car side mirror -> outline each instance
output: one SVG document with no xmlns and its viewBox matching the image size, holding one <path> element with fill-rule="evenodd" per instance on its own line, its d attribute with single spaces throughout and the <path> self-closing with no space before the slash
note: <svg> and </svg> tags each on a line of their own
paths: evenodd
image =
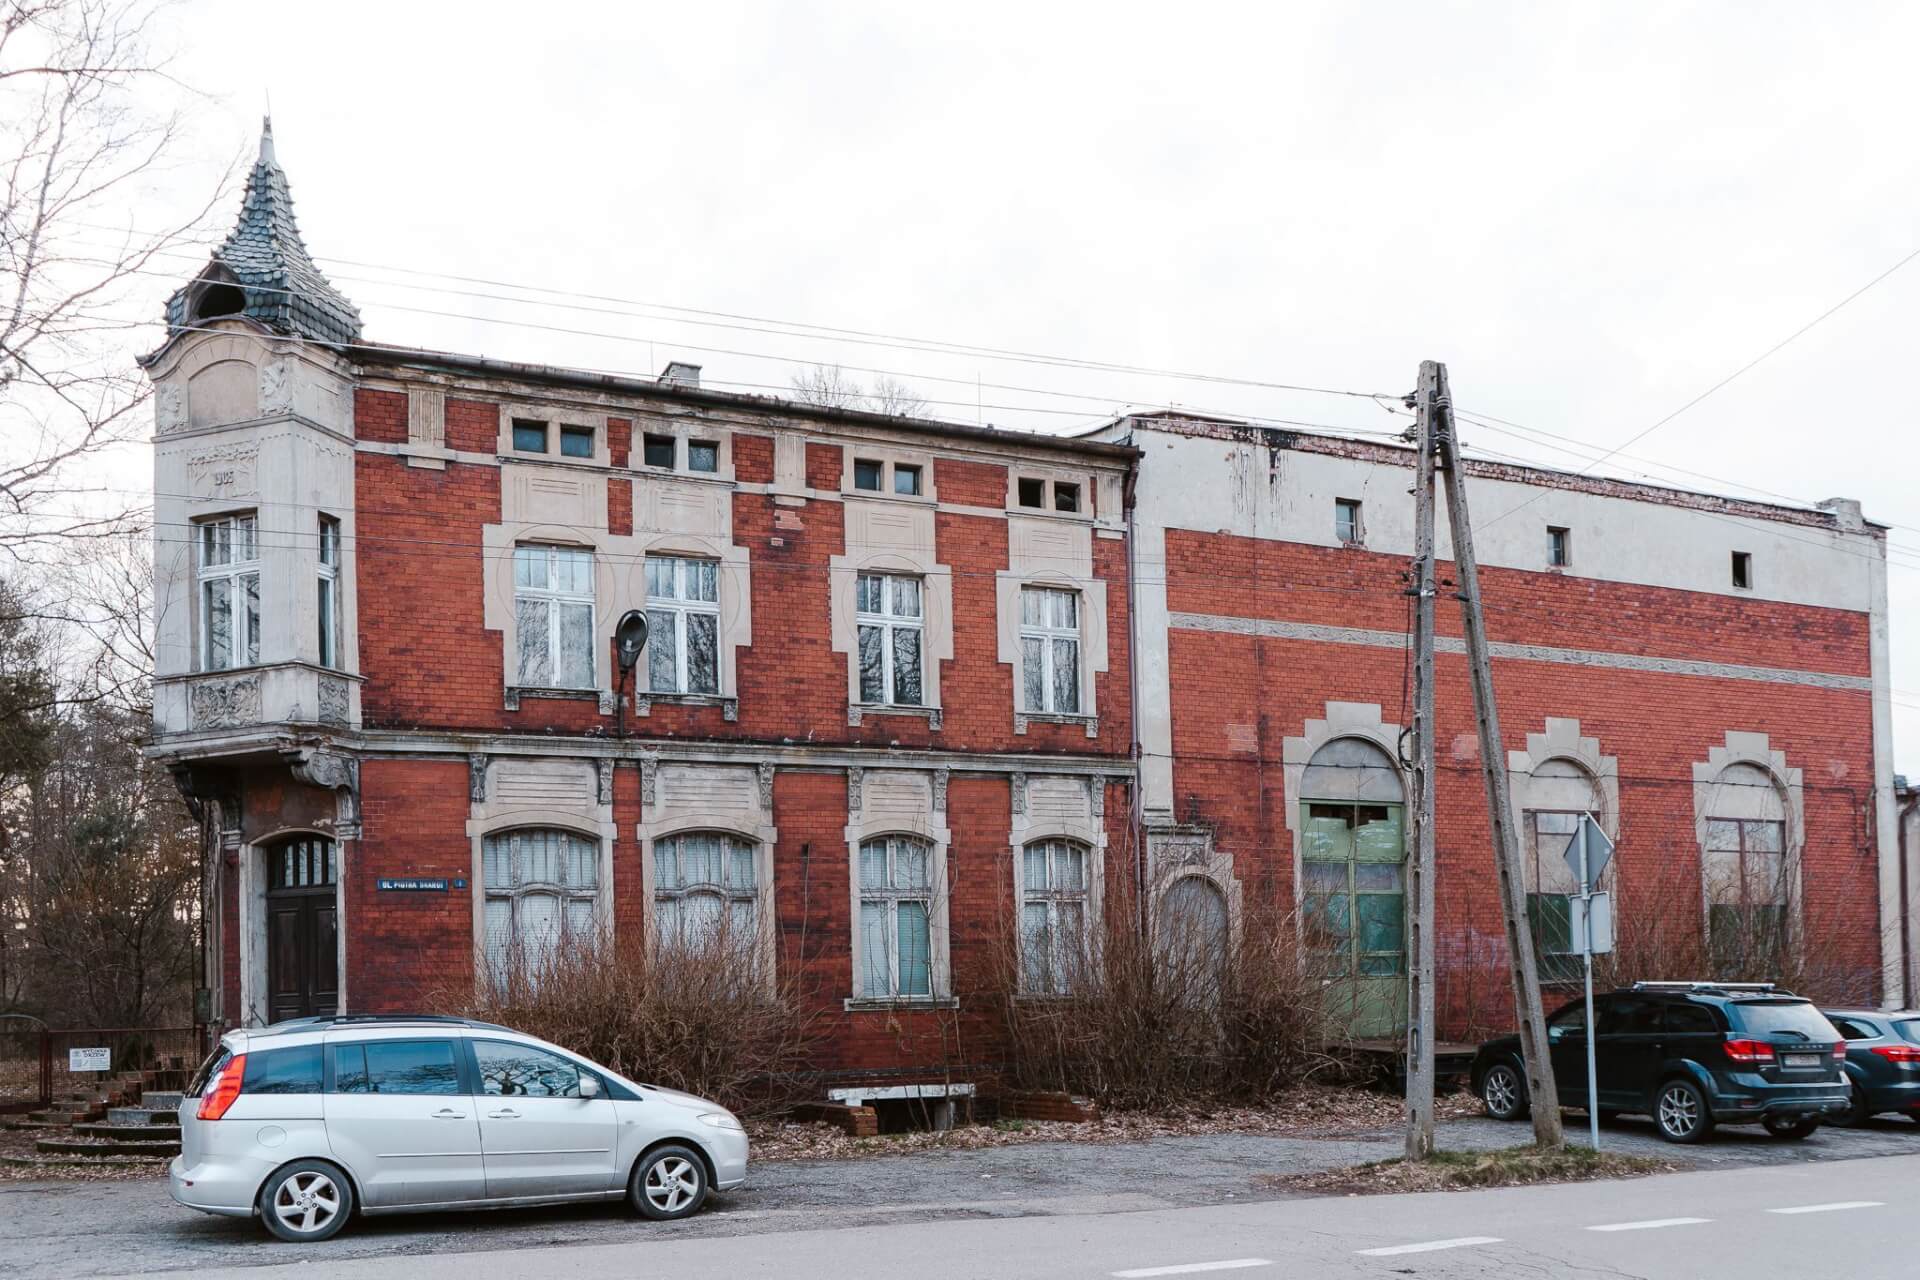
<svg viewBox="0 0 1920 1280">
<path fill-rule="evenodd" d="M 583 1099 L 592 1099 L 601 1096 L 602 1091 L 600 1083 L 597 1078 L 583 1074 L 579 1081 L 578 1096 Z"/>
</svg>

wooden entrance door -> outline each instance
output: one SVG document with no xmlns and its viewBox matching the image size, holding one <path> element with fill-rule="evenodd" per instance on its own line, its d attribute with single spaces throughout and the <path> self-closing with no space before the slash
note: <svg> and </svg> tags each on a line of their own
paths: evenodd
<svg viewBox="0 0 1920 1280">
<path fill-rule="evenodd" d="M 337 1012 L 338 999 L 336 872 L 334 843 L 323 836 L 300 836 L 267 849 L 267 960 L 268 1018 L 272 1021 Z"/>
</svg>

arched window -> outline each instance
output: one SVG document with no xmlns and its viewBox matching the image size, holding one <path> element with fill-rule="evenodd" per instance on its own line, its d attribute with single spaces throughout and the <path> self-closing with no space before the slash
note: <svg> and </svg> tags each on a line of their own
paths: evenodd
<svg viewBox="0 0 1920 1280">
<path fill-rule="evenodd" d="M 492 979 L 498 982 L 517 971 L 535 977 L 549 965 L 564 941 L 590 942 L 594 936 L 594 913 L 600 887 L 600 853 L 598 841 L 565 830 L 521 829 L 488 836 L 483 844 L 484 954 Z"/>
<path fill-rule="evenodd" d="M 1585 812 L 1601 817 L 1601 799 L 1593 777 L 1575 761 L 1554 757 L 1537 763 L 1516 790 L 1522 792 L 1521 835 L 1528 918 L 1533 940 L 1537 973 L 1543 982 L 1576 981 L 1582 972 L 1580 956 L 1572 951 L 1570 902 L 1579 892 L 1579 882 L 1565 856 Z"/>
<path fill-rule="evenodd" d="M 895 834 L 871 838 L 860 845 L 858 866 L 860 951 L 860 997 L 878 999 L 933 996 L 931 924 L 932 906 L 931 847 L 924 841 L 911 836 Z"/>
<path fill-rule="evenodd" d="M 1357 1037 L 1392 1035 L 1403 1025 L 1406 986 L 1405 849 L 1401 772 L 1393 759 L 1373 741 L 1344 736 L 1325 743 L 1314 752 L 1302 775 L 1301 875 L 1304 936 L 1320 967 L 1328 1010 L 1336 1025 Z"/>
<path fill-rule="evenodd" d="M 755 935 L 758 890 L 754 844 L 738 837 L 719 832 L 692 832 L 657 839 L 654 843 L 654 918 L 657 940 L 672 945 L 707 945 L 719 939 L 749 947 Z"/>
<path fill-rule="evenodd" d="M 202 320 L 244 313 L 246 305 L 245 295 L 241 289 L 230 283 L 212 283 L 203 288 L 195 300 L 193 308 L 193 319 Z"/>
<path fill-rule="evenodd" d="M 1065 994 L 1070 990 L 1086 954 L 1086 923 L 1088 918 L 1089 852 L 1084 844 L 1066 839 L 1049 839 L 1032 842 L 1023 848 L 1021 917 L 1022 975 L 1025 991 L 1037 994 Z"/>
<path fill-rule="evenodd" d="M 1787 857 L 1787 814 L 1785 801 L 1772 775 L 1757 766 L 1745 763 L 1728 766 L 1713 783 L 1704 826 L 1702 876 L 1707 912 L 1710 958 L 1717 977 L 1772 977 L 1777 972 L 1786 944 L 1791 869 Z"/>
</svg>

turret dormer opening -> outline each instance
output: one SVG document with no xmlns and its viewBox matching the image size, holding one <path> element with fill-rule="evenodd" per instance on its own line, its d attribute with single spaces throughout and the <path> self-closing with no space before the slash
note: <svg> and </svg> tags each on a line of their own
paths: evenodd
<svg viewBox="0 0 1920 1280">
<path fill-rule="evenodd" d="M 202 321 L 216 318 L 243 314 L 246 307 L 245 293 L 238 287 L 229 283 L 211 282 L 199 292 L 194 302 L 190 317 L 195 321 Z"/>
</svg>

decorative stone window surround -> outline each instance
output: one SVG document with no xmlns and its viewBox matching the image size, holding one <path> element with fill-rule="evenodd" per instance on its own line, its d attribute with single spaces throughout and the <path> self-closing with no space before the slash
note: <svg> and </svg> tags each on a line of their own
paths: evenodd
<svg viewBox="0 0 1920 1280">
<path fill-rule="evenodd" d="M 613 409 L 614 416 L 630 417 L 633 424 L 627 471 L 639 474 L 699 482 L 717 482 L 731 484 L 736 478 L 733 450 L 733 429 L 706 417 L 680 415 L 666 416 L 650 415 L 643 411 L 625 412 Z M 674 465 L 670 468 L 645 464 L 644 438 L 649 435 L 674 437 Z M 717 470 L 710 472 L 691 470 L 688 464 L 688 443 L 693 440 L 716 444 L 718 448 Z"/>
<path fill-rule="evenodd" d="M 1377 747 L 1390 760 L 1398 763 L 1402 726 L 1383 721 L 1380 705 L 1330 701 L 1325 704 L 1325 718 L 1305 721 L 1302 735 L 1283 739 L 1283 812 L 1292 843 L 1292 866 L 1296 917 L 1304 920 L 1304 889 L 1302 819 L 1302 803 L 1310 798 L 1301 793 L 1306 768 L 1316 752 L 1331 742 L 1344 738 L 1356 738 Z M 1413 793 L 1412 780 L 1403 768 L 1398 771 L 1401 794 L 1410 805 Z"/>
<path fill-rule="evenodd" d="M 642 760 L 642 818 L 634 830 L 641 849 L 641 893 L 646 915 L 646 936 L 650 946 L 654 941 L 655 842 L 691 832 L 717 832 L 743 840 L 754 846 L 756 946 L 763 969 L 770 979 L 774 971 L 776 934 L 774 879 L 774 853 L 779 833 L 773 822 L 773 764 L 765 762 L 758 764 L 682 764 Z"/>
<path fill-rule="evenodd" d="M 1087 738 L 1098 738 L 1097 676 L 1109 669 L 1107 583 L 1093 574 L 1092 529 L 1089 523 L 1036 517 L 1026 514 L 1008 513 L 1009 567 L 996 573 L 997 660 L 1013 670 L 1013 732 L 1024 735 L 1033 722 L 1083 725 Z M 1077 593 L 1080 631 L 1080 714 L 1067 715 L 1029 710 L 1022 705 L 1021 590 L 1028 586 L 1057 588 Z"/>
<path fill-rule="evenodd" d="M 1106 777 L 1097 775 L 1016 774 L 1011 775 L 1011 823 L 1009 833 L 1013 887 L 1013 919 L 1017 930 L 1026 906 L 1024 858 L 1027 845 L 1051 839 L 1067 840 L 1088 848 L 1085 929 L 1092 938 L 1104 919 L 1105 856 L 1108 844 L 1105 822 Z M 1024 999 L 1049 999 L 1049 994 L 1021 992 Z"/>
<path fill-rule="evenodd" d="M 842 447 L 841 493 L 847 497 L 932 506 L 938 503 L 932 454 L 925 450 L 857 440 L 832 440 L 833 444 Z M 878 491 L 855 488 L 855 464 L 857 460 L 882 463 L 882 488 Z M 920 475 L 920 493 L 904 494 L 894 492 L 894 470 L 899 465 L 918 467 Z"/>
<path fill-rule="evenodd" d="M 629 692 L 634 716 L 644 719 L 657 703 L 720 707 L 727 722 L 738 718 L 737 653 L 751 642 L 751 572 L 749 548 L 731 542 L 731 487 L 664 473 L 634 476 L 634 534 L 614 535 L 606 527 L 608 473 L 603 470 L 560 470 L 516 465 L 502 470 L 502 523 L 484 526 L 485 627 L 503 634 L 503 706 L 516 711 L 523 698 L 592 698 L 604 716 L 616 712 L 618 669 L 611 656 L 612 630 L 628 610 L 646 608 L 646 557 L 650 554 L 683 556 L 716 561 L 719 567 L 718 694 L 654 694 L 647 690 L 644 662 L 636 671 Z M 530 543 L 581 547 L 594 552 L 596 690 L 514 687 L 517 624 L 512 549 Z"/>
<path fill-rule="evenodd" d="M 487 837 L 518 828 L 559 829 L 598 842 L 599 884 L 594 910 L 596 926 L 604 940 L 612 937 L 614 878 L 613 848 L 616 832 L 610 790 L 600 785 L 600 771 L 592 760 L 480 754 L 470 757 L 469 817 L 465 827 L 471 846 L 470 881 L 472 948 L 476 986 L 486 973 L 484 845 Z"/>
<path fill-rule="evenodd" d="M 842 1006 L 849 1011 L 956 1008 L 959 1002 L 952 996 L 950 946 L 950 903 L 952 889 L 947 872 L 951 833 L 946 824 L 944 771 L 854 768 L 848 771 L 848 823 L 844 829 L 849 875 L 849 992 L 860 991 L 862 957 L 859 862 L 862 843 L 885 835 L 909 835 L 929 845 L 929 941 L 932 997 L 872 998 L 849 994 Z"/>
<path fill-rule="evenodd" d="M 1094 522 L 1096 501 L 1095 476 L 1084 471 L 1016 463 L 1008 466 L 1006 507 L 1009 513 L 1026 517 L 1039 517 L 1089 523 Z M 1024 480 L 1039 480 L 1042 484 L 1042 507 L 1022 506 L 1019 501 L 1019 481 Z M 1055 508 L 1055 487 L 1060 484 L 1074 485 L 1078 492 L 1078 511 L 1062 511 Z"/>
<path fill-rule="evenodd" d="M 1693 763 L 1696 866 L 1702 871 L 1701 916 L 1703 938 L 1710 938 L 1711 905 L 1706 890 L 1707 825 L 1710 819 L 1779 818 L 1784 820 L 1783 860 L 1786 897 L 1786 922 L 1790 941 L 1799 939 L 1803 904 L 1802 859 L 1806 837 L 1803 770 L 1787 766 L 1785 753 L 1772 748 L 1767 734 L 1728 730 L 1723 744 L 1711 747 L 1706 760 Z M 1747 785 L 1721 785 L 1721 778 L 1738 766 L 1748 766 L 1766 776 L 1771 785 L 1766 796 L 1755 796 Z M 1778 801 L 1778 813 L 1764 811 L 1768 797 Z"/>
<path fill-rule="evenodd" d="M 503 460 L 544 463 L 572 467 L 608 467 L 610 460 L 606 412 L 596 407 L 559 402 L 508 402 L 500 403 L 498 453 Z M 547 428 L 547 449 L 541 453 L 514 449 L 513 424 L 516 419 L 544 422 Z M 591 457 L 567 457 L 560 452 L 559 431 L 562 426 L 586 428 L 593 432 L 594 450 Z"/>
<path fill-rule="evenodd" d="M 951 568 L 936 559 L 934 509 L 916 500 L 912 505 L 881 500 L 864 491 L 844 501 L 847 554 L 830 557 L 831 648 L 844 655 L 847 665 L 848 724 L 857 727 L 866 717 L 904 715 L 925 717 L 931 729 L 942 729 L 941 664 L 952 661 L 954 648 L 953 595 Z M 862 573 L 912 576 L 921 580 L 922 623 L 921 627 L 922 705 L 916 706 L 864 703 L 860 699 L 856 582 Z"/>
</svg>

